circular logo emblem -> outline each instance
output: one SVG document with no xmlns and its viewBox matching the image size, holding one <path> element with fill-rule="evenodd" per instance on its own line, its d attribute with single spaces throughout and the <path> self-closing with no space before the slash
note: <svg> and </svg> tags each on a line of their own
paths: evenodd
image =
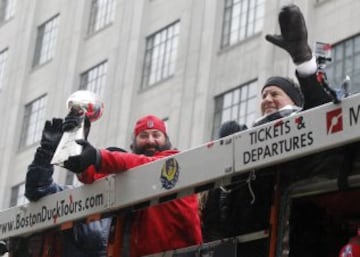
<svg viewBox="0 0 360 257">
<path fill-rule="evenodd" d="M 161 175 L 160 180 L 164 189 L 169 189 L 173 188 L 176 184 L 178 180 L 179 174 L 179 165 L 175 158 L 171 158 L 167 160 L 166 160 L 161 169 Z"/>
<path fill-rule="evenodd" d="M 147 123 L 147 128 L 151 129 L 152 128 L 154 127 L 154 121 L 150 120 L 148 120 Z"/>
</svg>

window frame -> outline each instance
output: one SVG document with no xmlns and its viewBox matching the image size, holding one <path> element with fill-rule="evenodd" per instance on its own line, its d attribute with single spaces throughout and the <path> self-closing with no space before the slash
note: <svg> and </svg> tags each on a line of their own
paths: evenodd
<svg viewBox="0 0 360 257">
<path fill-rule="evenodd" d="M 141 86 L 142 89 L 146 89 L 151 87 L 169 78 L 175 74 L 177 56 L 178 52 L 179 39 L 180 31 L 180 20 L 176 20 L 161 29 L 150 35 L 146 39 L 145 49 L 142 73 Z M 154 69 L 154 64 L 156 65 Z"/>
<path fill-rule="evenodd" d="M 36 67 L 44 64 L 52 60 L 55 55 L 55 52 L 57 40 L 59 25 L 59 19 L 60 15 L 58 13 L 37 27 L 37 35 L 35 45 L 32 67 Z"/>
<path fill-rule="evenodd" d="M 8 58 L 8 53 L 9 49 L 7 47 L 0 51 L 0 92 L 1 92 L 4 86 L 5 75 L 6 69 Z"/>
<path fill-rule="evenodd" d="M 360 92 L 360 34 L 356 34 L 352 36 L 335 44 L 332 45 L 331 58 L 332 62 L 328 63 L 326 69 L 328 81 L 333 88 L 340 90 L 342 84 L 344 80 L 347 75 L 350 77 L 351 93 L 355 93 Z M 349 47 L 351 49 L 349 52 Z"/>
<path fill-rule="evenodd" d="M 25 196 L 25 182 L 21 182 L 21 183 L 15 185 L 11 187 L 10 204 L 9 203 L 10 207 L 16 206 L 28 203 L 29 202 Z M 20 193 L 22 194 L 19 194 Z"/>
<path fill-rule="evenodd" d="M 103 96 L 106 84 L 107 75 L 108 67 L 108 60 L 105 60 L 93 66 L 80 74 L 80 82 L 79 89 L 82 90 L 87 90 L 91 91 L 100 96 Z M 92 74 L 95 73 L 95 75 Z"/>
<path fill-rule="evenodd" d="M 114 0 L 92 0 L 90 6 L 90 12 L 87 30 L 87 34 L 90 35 L 95 33 L 112 24 L 115 18 L 116 8 L 116 1 Z M 100 1 L 103 4 L 99 4 Z"/>
<path fill-rule="evenodd" d="M 22 122 L 22 126 L 19 143 L 19 148 L 20 150 L 30 146 L 40 141 L 43 127 L 44 126 L 47 101 L 47 95 L 45 94 L 27 103 L 24 107 L 24 114 Z M 31 133 L 32 131 L 33 129 L 33 133 Z M 32 109 L 35 108 L 35 110 Z"/>
<path fill-rule="evenodd" d="M 240 42 L 248 38 L 261 32 L 263 27 L 264 22 L 265 10 L 265 6 L 266 0 L 224 0 L 224 7 L 222 28 L 221 41 L 221 49 L 227 48 Z M 241 18 L 244 17 L 240 14 L 245 14 L 245 18 Z M 233 40 L 233 35 L 236 35 L 234 39 Z M 240 13 L 236 15 L 238 11 Z"/>
<path fill-rule="evenodd" d="M 221 94 L 214 97 L 214 113 L 213 128 L 212 137 L 213 139 L 218 137 L 219 130 L 222 124 L 227 121 L 234 120 L 241 124 L 245 124 L 249 127 L 251 127 L 256 118 L 257 113 L 257 96 L 258 80 L 254 79 L 229 90 Z M 224 111 L 230 111 L 229 117 L 224 117 Z M 230 102 L 226 103 L 226 97 L 229 98 L 230 96 Z M 238 96 L 234 95 L 238 92 Z M 240 108 L 244 106 L 245 109 Z"/>
<path fill-rule="evenodd" d="M 0 3 L 0 23 L 3 23 L 9 21 L 13 16 L 14 18 L 16 5 L 16 0 L 1 0 Z"/>
</svg>

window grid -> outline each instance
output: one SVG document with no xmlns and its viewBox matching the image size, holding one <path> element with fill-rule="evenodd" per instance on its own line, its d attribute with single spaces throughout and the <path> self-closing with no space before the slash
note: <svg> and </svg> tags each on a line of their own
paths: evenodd
<svg viewBox="0 0 360 257">
<path fill-rule="evenodd" d="M 147 38 L 142 82 L 142 87 L 145 88 L 173 75 L 175 70 L 175 65 L 178 47 L 179 27 L 179 20 L 158 32 Z"/>
<path fill-rule="evenodd" d="M 31 145 L 37 142 L 41 139 L 41 135 L 44 124 L 45 110 L 46 102 L 47 100 L 46 95 L 41 97 L 26 105 L 24 114 L 23 125 L 20 142 L 20 148 Z"/>
<path fill-rule="evenodd" d="M 215 111 L 214 118 L 213 139 L 218 137 L 219 130 L 222 124 L 227 121 L 234 120 L 241 124 L 245 124 L 250 128 L 256 117 L 256 95 L 257 83 L 258 82 L 255 81 L 242 85 L 215 98 Z"/>
<path fill-rule="evenodd" d="M 36 66 L 44 63 L 49 60 L 53 58 L 55 52 L 55 48 L 57 37 L 59 17 L 58 15 L 56 16 L 40 26 L 39 25 L 34 56 L 33 66 Z"/>
<path fill-rule="evenodd" d="M 224 20 L 223 24 L 223 28 L 222 41 L 221 45 L 223 48 L 232 45 L 261 31 L 263 26 L 264 14 L 265 0 L 225 0 Z"/>
<path fill-rule="evenodd" d="M 6 49 L 0 52 L 0 92 L 2 88 L 3 87 L 5 74 L 5 69 L 7 61 L 8 49 Z"/>
<path fill-rule="evenodd" d="M 12 187 L 11 191 L 10 206 L 11 207 L 24 204 L 29 202 L 25 196 L 25 183 L 22 183 Z"/>
<path fill-rule="evenodd" d="M 100 96 L 103 96 L 106 82 L 107 65 L 107 61 L 105 61 L 90 69 L 81 74 L 80 83 L 80 89 L 88 90 L 93 92 Z"/>
<path fill-rule="evenodd" d="M 1 0 L 0 5 L 0 21 L 3 22 L 7 21 L 8 20 L 14 16 L 15 12 L 15 10 L 16 0 Z"/>
<path fill-rule="evenodd" d="M 94 33 L 109 24 L 114 20 L 115 14 L 115 1 L 113 0 L 92 0 L 91 4 L 90 15 L 88 31 L 88 34 Z"/>
<path fill-rule="evenodd" d="M 339 89 L 341 86 L 343 81 L 348 74 L 351 80 L 351 92 L 353 93 L 360 92 L 360 35 L 357 35 L 340 43 L 334 45 L 332 49 L 332 61 L 327 67 L 327 71 L 328 79 L 332 87 Z"/>
</svg>

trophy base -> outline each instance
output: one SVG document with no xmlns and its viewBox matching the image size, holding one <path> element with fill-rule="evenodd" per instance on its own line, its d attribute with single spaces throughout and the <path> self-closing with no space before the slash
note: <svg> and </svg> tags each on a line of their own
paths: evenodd
<svg viewBox="0 0 360 257">
<path fill-rule="evenodd" d="M 51 161 L 51 165 L 52 164 L 64 167 L 64 162 L 71 156 L 73 156 L 81 154 L 82 148 L 82 146 L 76 143 L 75 140 L 80 139 L 84 139 L 84 128 L 82 123 L 82 126 L 73 130 L 74 131 L 64 132 L 62 137 L 57 148 Z"/>
</svg>

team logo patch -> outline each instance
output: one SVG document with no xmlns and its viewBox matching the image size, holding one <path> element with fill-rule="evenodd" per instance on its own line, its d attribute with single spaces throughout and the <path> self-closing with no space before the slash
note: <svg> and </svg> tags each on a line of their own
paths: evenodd
<svg viewBox="0 0 360 257">
<path fill-rule="evenodd" d="M 147 123 L 147 128 L 151 129 L 152 128 L 154 127 L 154 121 L 150 120 L 148 120 Z"/>
<path fill-rule="evenodd" d="M 342 131 L 343 129 L 343 123 L 342 110 L 343 109 L 339 108 L 332 111 L 327 112 L 326 116 L 327 130 L 327 134 L 331 134 Z"/>
<path fill-rule="evenodd" d="M 173 188 L 176 184 L 178 180 L 179 174 L 179 165 L 176 159 L 175 158 L 171 158 L 167 160 L 166 160 L 161 169 L 161 175 L 160 180 L 164 189 L 169 189 Z"/>
</svg>

